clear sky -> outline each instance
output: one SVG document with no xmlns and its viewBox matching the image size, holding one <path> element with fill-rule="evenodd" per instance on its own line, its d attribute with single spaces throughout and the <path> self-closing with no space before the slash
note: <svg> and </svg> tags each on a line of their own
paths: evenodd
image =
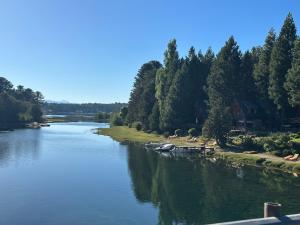
<svg viewBox="0 0 300 225">
<path fill-rule="evenodd" d="M 292 12 L 299 32 L 300 28 L 300 0 L 294 0 L 183 0 L 56 0 L 0 0 L 0 76 L 4 76 L 16 85 L 20 84 L 42 92 L 46 99 L 57 100 L 66 100 L 72 102 L 127 102 L 134 79 L 135 74 L 143 63 L 154 59 L 162 61 L 167 42 L 172 38 L 176 38 L 180 55 L 184 56 L 192 45 L 204 52 L 210 46 L 217 52 L 230 35 L 234 36 L 243 51 L 253 46 L 262 44 L 268 31 L 272 26 L 278 32 L 288 12 Z"/>
</svg>

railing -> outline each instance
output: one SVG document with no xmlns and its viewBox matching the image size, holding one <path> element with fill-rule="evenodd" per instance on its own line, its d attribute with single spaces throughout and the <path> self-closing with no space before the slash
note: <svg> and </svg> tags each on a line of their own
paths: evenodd
<svg viewBox="0 0 300 225">
<path fill-rule="evenodd" d="M 281 204 L 277 203 L 273 203 L 267 202 L 268 203 L 264 203 L 264 218 L 252 219 L 229 222 L 225 222 L 217 223 L 215 224 L 226 225 L 254 225 L 264 225 L 283 224 L 289 224 L 294 225 L 298 224 L 300 225 L 300 214 L 289 215 L 283 216 L 280 215 Z"/>
</svg>

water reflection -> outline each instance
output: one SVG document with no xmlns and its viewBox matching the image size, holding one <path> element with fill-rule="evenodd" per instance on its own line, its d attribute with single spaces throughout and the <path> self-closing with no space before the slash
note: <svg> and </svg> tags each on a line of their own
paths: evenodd
<svg viewBox="0 0 300 225">
<path fill-rule="evenodd" d="M 300 194 L 299 190 L 300 184 L 299 178 L 296 178 L 289 175 L 277 174 L 259 170 L 256 168 L 234 168 L 226 166 L 223 162 L 218 162 L 214 163 L 200 159 L 192 161 L 184 159 L 173 159 L 162 157 L 154 152 L 142 150 L 140 145 L 129 144 L 128 157 L 128 167 L 132 182 L 132 186 L 136 199 L 141 202 L 151 202 L 159 211 L 159 224 L 201 224 L 260 217 L 263 217 L 263 203 L 266 201 L 277 201 L 283 204 L 283 210 L 285 214 L 300 213 Z"/>
<path fill-rule="evenodd" d="M 40 130 L 33 130 L 27 129 L 29 130 L 18 130 L 11 132 L 4 132 L 0 133 L 0 167 L 8 166 L 9 164 L 13 162 L 17 163 L 21 161 L 24 162 L 38 159 L 39 155 L 40 143 L 40 137 L 41 133 Z"/>
</svg>

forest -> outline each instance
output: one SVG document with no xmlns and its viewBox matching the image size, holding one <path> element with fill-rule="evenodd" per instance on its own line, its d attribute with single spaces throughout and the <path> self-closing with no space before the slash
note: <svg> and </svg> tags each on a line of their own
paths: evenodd
<svg viewBox="0 0 300 225">
<path fill-rule="evenodd" d="M 42 122 L 42 116 L 43 114 L 41 109 L 44 99 L 43 95 L 38 91 L 34 91 L 29 88 L 25 88 L 21 85 L 14 87 L 12 83 L 5 78 L 0 76 L 0 130 L 16 128 L 24 126 L 26 123 L 35 122 Z"/>
<path fill-rule="evenodd" d="M 115 120 L 120 126 L 120 120 L 129 126 L 140 126 L 142 130 L 150 132 L 167 133 L 172 133 L 176 130 L 186 131 L 192 128 L 208 138 L 215 138 L 220 145 L 225 143 L 229 132 L 233 130 L 257 130 L 278 131 L 286 129 L 297 129 L 299 125 L 300 95 L 300 41 L 292 15 L 289 12 L 278 34 L 271 27 L 262 46 L 255 46 L 245 52 L 241 51 L 235 38 L 231 36 L 216 55 L 210 47 L 204 54 L 191 46 L 186 57 L 180 57 L 177 48 L 176 40 L 172 39 L 165 50 L 163 63 L 153 60 L 142 65 L 136 76 L 127 109 L 120 113 Z"/>
</svg>

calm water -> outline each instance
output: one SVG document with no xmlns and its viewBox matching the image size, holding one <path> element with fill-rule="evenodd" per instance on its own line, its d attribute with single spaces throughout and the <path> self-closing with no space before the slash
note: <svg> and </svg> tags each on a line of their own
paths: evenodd
<svg viewBox="0 0 300 225">
<path fill-rule="evenodd" d="M 147 152 L 138 145 L 131 144 L 123 145 L 107 137 L 95 135 L 90 130 L 94 128 L 106 126 L 104 124 L 90 123 L 69 123 L 65 124 L 54 124 L 50 127 L 39 130 L 19 130 L 7 133 L 0 133 L 0 224 L 7 225 L 86 225 L 99 225 L 170 224 L 201 224 L 257 217 L 262 217 L 262 206 L 264 201 L 280 201 L 284 207 L 284 213 L 300 213 L 300 179 L 287 175 L 282 175 L 251 168 L 235 169 L 218 162 L 214 163 L 197 159 L 174 159 L 163 157 L 153 152 Z"/>
</svg>

